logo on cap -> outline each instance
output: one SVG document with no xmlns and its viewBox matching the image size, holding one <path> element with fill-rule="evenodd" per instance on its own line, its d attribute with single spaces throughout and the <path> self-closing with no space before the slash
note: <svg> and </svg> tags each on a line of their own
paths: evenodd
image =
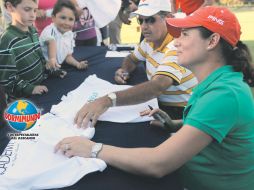
<svg viewBox="0 0 254 190">
<path fill-rule="evenodd" d="M 223 26 L 224 24 L 224 20 L 220 19 L 219 19 L 216 17 L 211 15 L 210 14 L 207 18 L 213 21 L 214 22 L 215 22 Z"/>
</svg>

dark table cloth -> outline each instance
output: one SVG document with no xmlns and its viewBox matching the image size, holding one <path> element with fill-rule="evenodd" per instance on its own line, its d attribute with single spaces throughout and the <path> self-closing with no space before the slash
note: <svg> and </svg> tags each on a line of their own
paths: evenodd
<svg viewBox="0 0 254 190">
<path fill-rule="evenodd" d="M 92 74 L 96 74 L 100 78 L 115 84 L 114 77 L 114 73 L 121 65 L 123 58 L 105 58 L 106 48 L 104 47 L 77 47 L 74 52 L 74 57 L 80 60 L 89 60 L 89 65 L 88 70 L 78 70 L 73 67 L 67 66 L 62 66 L 68 73 L 64 79 L 55 78 L 46 80 L 44 83 L 48 88 L 49 92 L 41 96 L 34 96 L 30 98 L 38 107 L 43 109 L 43 113 L 48 112 L 53 104 L 57 104 L 61 101 L 60 98 L 76 88 L 83 82 L 85 78 Z M 102 189 L 113 190 L 147 190 L 151 189 L 164 190 L 180 190 L 182 189 L 175 172 L 160 179 L 135 175 L 124 172 L 110 166 L 109 166 L 102 172 L 97 172 L 86 175 L 77 183 L 71 187 L 63 188 L 61 189 L 80 190 L 98 190 Z M 99 121 L 96 126 L 96 132 L 93 141 L 123 147 L 153 147 L 158 145 L 167 139 L 170 136 L 166 132 L 156 128 L 150 127 L 148 122 L 138 123 L 127 123 L 123 124 L 117 123 Z M 140 65 L 131 76 L 131 78 L 127 83 L 131 85 L 137 84 L 147 80 L 144 68 L 142 64 Z"/>
</svg>

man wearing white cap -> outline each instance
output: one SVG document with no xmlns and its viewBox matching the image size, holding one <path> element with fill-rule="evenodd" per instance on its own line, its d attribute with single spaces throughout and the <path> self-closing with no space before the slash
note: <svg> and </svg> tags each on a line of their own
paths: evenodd
<svg viewBox="0 0 254 190">
<path fill-rule="evenodd" d="M 145 38 L 134 51 L 134 52 L 125 58 L 120 69 L 117 70 L 115 74 L 115 80 L 120 84 L 125 84 L 131 73 L 141 61 L 146 61 L 146 71 L 149 81 L 145 82 L 123 91 L 114 92 L 102 97 L 91 103 L 84 105 L 76 115 L 75 122 L 80 126 L 86 126 L 89 120 L 92 120 L 92 124 L 95 125 L 97 118 L 111 106 L 131 105 L 141 103 L 149 100 L 153 98 L 158 97 L 159 104 L 160 108 L 167 112 L 173 119 L 182 119 L 182 112 L 191 94 L 191 90 L 198 83 L 192 72 L 177 64 L 176 49 L 173 44 L 173 38 L 167 31 L 167 27 L 165 19 L 171 11 L 171 7 L 170 0 L 141 0 L 138 6 L 138 10 L 133 13 L 138 16 L 138 20 L 141 26 L 142 33 Z"/>
</svg>

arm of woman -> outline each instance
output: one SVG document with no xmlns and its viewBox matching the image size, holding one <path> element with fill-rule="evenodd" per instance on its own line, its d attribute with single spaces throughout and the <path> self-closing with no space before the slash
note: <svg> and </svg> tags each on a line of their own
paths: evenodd
<svg viewBox="0 0 254 190">
<path fill-rule="evenodd" d="M 183 120 L 172 120 L 170 116 L 167 113 L 160 109 L 152 109 L 152 111 L 150 107 L 150 109 L 145 110 L 141 112 L 140 111 L 140 116 L 147 116 L 151 117 L 153 116 L 155 120 L 152 120 L 150 123 L 151 126 L 155 126 L 160 127 L 170 132 L 175 132 L 179 130 L 183 125 Z"/>
<path fill-rule="evenodd" d="M 126 171 L 137 174 L 141 174 L 150 175 L 156 177 L 161 177 L 165 175 L 174 171 L 183 165 L 194 156 L 198 153 L 204 148 L 212 141 L 211 137 L 199 130 L 191 126 L 184 126 L 182 129 L 166 141 L 160 145 L 154 148 L 138 148 L 132 149 L 130 148 L 126 149 L 109 146 L 105 145 L 105 146 L 99 154 L 99 157 L 107 163 L 113 166 Z"/>
<path fill-rule="evenodd" d="M 115 167 L 123 170 L 129 172 L 136 174 L 148 175 L 156 177 L 161 177 L 169 173 L 174 171 L 183 165 L 194 156 L 200 152 L 204 148 L 212 142 L 212 137 L 194 127 L 187 125 L 185 125 L 174 135 L 164 142 L 158 146 L 153 148 L 121 148 L 108 145 L 104 145 L 101 151 L 99 152 L 98 157 L 103 160 L 108 164 Z M 90 157 L 91 149 L 94 144 L 95 143 L 82 137 L 72 137 L 64 139 L 57 144 L 55 149 L 56 151 L 61 150 L 65 153 L 65 155 L 70 157 L 75 156 Z M 64 149 L 67 143 L 69 148 L 67 151 Z"/>
</svg>

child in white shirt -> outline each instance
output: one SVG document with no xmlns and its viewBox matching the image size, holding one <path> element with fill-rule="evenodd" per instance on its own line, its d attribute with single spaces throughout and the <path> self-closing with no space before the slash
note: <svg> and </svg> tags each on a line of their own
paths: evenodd
<svg viewBox="0 0 254 190">
<path fill-rule="evenodd" d="M 76 16 L 76 11 L 75 7 L 71 2 L 67 1 L 58 1 L 54 7 L 52 15 L 52 19 L 53 23 L 46 27 L 41 33 L 40 38 L 43 54 L 47 62 L 46 67 L 49 69 L 55 70 L 59 69 L 64 61 L 68 64 L 72 65 L 78 69 L 86 69 L 88 66 L 87 61 L 77 61 L 72 55 L 75 44 L 74 39 L 74 35 L 72 31 L 74 24 Z"/>
</svg>

